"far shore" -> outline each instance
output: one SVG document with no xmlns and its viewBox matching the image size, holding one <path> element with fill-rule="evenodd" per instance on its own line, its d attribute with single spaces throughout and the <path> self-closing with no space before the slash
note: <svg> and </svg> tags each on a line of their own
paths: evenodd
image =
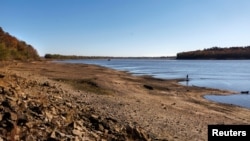
<svg viewBox="0 0 250 141">
<path fill-rule="evenodd" d="M 202 140 L 207 140 L 207 126 L 213 124 L 250 124 L 250 110 L 248 109 L 228 104 L 222 104 L 206 100 L 203 96 L 207 94 L 216 94 L 227 95 L 235 92 L 202 87 L 186 86 L 177 83 L 182 80 L 169 80 L 159 79 L 148 76 L 134 76 L 128 73 L 94 65 L 80 64 L 57 63 L 49 61 L 35 61 L 33 62 L 19 62 L 8 64 L 1 68 L 0 72 L 6 75 L 14 75 L 23 78 L 28 81 L 41 81 L 58 86 L 65 92 L 59 95 L 64 99 L 70 99 L 69 96 L 75 96 L 77 100 L 72 100 L 70 105 L 81 104 L 72 109 L 73 114 L 83 115 L 78 107 L 88 107 L 94 109 L 92 112 L 100 119 L 112 119 L 120 125 L 136 127 L 136 131 L 142 133 L 135 136 L 144 140 L 162 140 L 179 141 Z M 106 126 L 93 129 L 86 128 L 86 132 L 93 130 L 98 138 L 108 139 L 106 134 L 114 133 L 102 129 Z M 117 133 L 111 136 L 119 138 L 118 133 L 122 133 L 126 131 L 117 129 Z M 11 83 L 14 79 L 8 80 L 6 76 L 6 80 L 0 84 Z M 135 140 L 136 137 L 130 137 L 126 135 L 126 140 Z M 48 93 L 47 90 L 38 93 Z M 57 131 L 61 128 L 57 126 Z M 71 119 L 75 121 L 80 119 Z M 33 95 L 37 94 L 34 91 Z M 133 133 L 136 132 L 133 128 Z"/>
<path fill-rule="evenodd" d="M 69 55 L 53 54 L 45 54 L 44 58 L 47 59 L 53 60 L 58 59 L 62 60 L 75 59 L 176 59 L 176 56 L 85 56 Z"/>
</svg>

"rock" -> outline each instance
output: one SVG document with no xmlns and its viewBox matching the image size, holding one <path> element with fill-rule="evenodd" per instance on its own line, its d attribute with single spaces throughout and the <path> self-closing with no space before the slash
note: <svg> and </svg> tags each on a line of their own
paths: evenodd
<svg viewBox="0 0 250 141">
<path fill-rule="evenodd" d="M 5 112 L 2 118 L 2 122 L 4 120 L 11 120 L 11 114 L 9 112 Z"/>
<path fill-rule="evenodd" d="M 99 117 L 100 116 L 92 114 L 90 117 L 90 119 L 97 121 L 98 121 Z"/>
<path fill-rule="evenodd" d="M 172 105 L 176 105 L 175 101 L 174 103 L 170 104 Z"/>
<path fill-rule="evenodd" d="M 51 121 L 51 123 L 55 126 L 60 126 L 58 127 L 62 126 L 61 121 L 60 123 L 61 120 L 57 117 L 58 118 L 53 118 Z"/>
<path fill-rule="evenodd" d="M 114 129 L 114 131 L 119 132 L 121 132 L 122 128 L 119 126 L 112 125 L 114 126 L 112 126 Z"/>
<path fill-rule="evenodd" d="M 39 102 L 39 104 L 35 101 L 30 101 L 28 104 L 28 108 L 33 112 L 39 115 L 42 114 L 42 106 L 41 106 Z"/>
<path fill-rule="evenodd" d="M 6 89 L 5 87 L 4 92 L 4 94 L 11 96 L 14 95 L 14 91 L 11 89 Z"/>
<path fill-rule="evenodd" d="M 14 75 L 5 75 L 4 81 L 0 81 L 0 141 L 5 140 L 46 140 L 50 141 L 73 140 L 98 140 L 102 141 L 109 140 L 146 140 L 147 134 L 138 127 L 130 126 L 130 125 L 126 128 L 127 123 L 117 119 L 117 116 L 112 113 L 106 115 L 104 111 L 100 111 L 99 107 L 96 108 L 94 104 L 88 100 L 97 97 L 84 91 L 69 90 L 64 87 L 64 85 L 54 84 L 52 79 L 43 78 L 39 79 L 30 74 L 24 75 L 22 71 Z M 96 83 L 88 82 L 83 82 L 95 87 L 99 87 Z M 105 107 L 111 108 L 106 110 L 112 110 L 113 105 L 109 103 Z M 119 106 L 125 106 L 122 102 L 118 101 Z M 146 86 L 146 89 L 152 89 Z M 18 74 L 22 74 L 22 76 L 18 76 Z M 82 92 L 82 96 L 78 95 Z M 24 78 L 23 77 L 28 75 L 28 77 Z M 139 99 L 137 102 L 141 102 Z"/>
<path fill-rule="evenodd" d="M 104 129 L 105 129 L 101 123 L 100 125 L 99 123 L 98 128 L 100 131 L 104 131 Z"/>
<path fill-rule="evenodd" d="M 46 120 L 48 120 L 48 122 L 51 122 L 53 118 L 53 115 L 46 111 L 45 114 Z"/>
<path fill-rule="evenodd" d="M 22 114 L 20 115 L 18 115 L 17 124 L 18 126 L 22 126 L 26 124 L 28 121 L 28 119 L 26 115 Z"/>
<path fill-rule="evenodd" d="M 30 134 L 28 134 L 25 138 L 26 141 L 33 141 L 37 140 L 35 136 L 34 138 L 34 135 Z"/>
<path fill-rule="evenodd" d="M 153 90 L 153 87 L 148 85 L 143 85 L 144 87 L 145 88 L 149 90 Z"/>
<path fill-rule="evenodd" d="M 7 99 L 13 102 L 16 102 L 18 99 L 15 97 L 6 96 Z M 14 105 L 15 105 L 15 104 L 14 103 Z"/>
<path fill-rule="evenodd" d="M 11 112 L 10 115 L 11 113 L 11 120 L 16 121 L 17 121 L 17 115 L 15 113 Z"/>
<path fill-rule="evenodd" d="M 89 118 L 90 123 L 92 124 L 95 129 L 98 129 L 99 128 L 98 124 L 99 126 L 99 117 L 96 115 L 91 115 Z"/>
<path fill-rule="evenodd" d="M 53 115 L 57 115 L 57 111 L 55 107 L 54 106 L 50 108 L 51 111 Z"/>
<path fill-rule="evenodd" d="M 1 103 L 3 107 L 10 108 L 11 110 L 11 107 L 9 102 L 6 98 L 3 102 L 2 100 L 2 103 Z"/>
<path fill-rule="evenodd" d="M 79 120 L 75 122 L 77 124 L 75 125 L 83 126 L 83 122 L 84 124 L 83 120 Z"/>
<path fill-rule="evenodd" d="M 65 105 L 71 108 L 72 108 L 72 104 L 68 102 L 65 102 Z"/>
<path fill-rule="evenodd" d="M 72 130 L 72 133 L 73 135 L 81 137 L 83 133 L 79 130 L 74 130 L 76 129 Z"/>
<path fill-rule="evenodd" d="M 19 95 L 19 97 L 23 99 L 21 100 L 28 100 L 28 95 L 22 92 L 17 94 Z"/>
<path fill-rule="evenodd" d="M 51 84 L 47 81 L 43 83 L 42 86 L 51 87 Z"/>
<path fill-rule="evenodd" d="M 33 128 L 34 123 L 30 122 L 26 122 L 26 126 L 30 129 Z"/>
<path fill-rule="evenodd" d="M 20 86 L 18 85 L 12 88 L 17 91 L 21 90 Z"/>
<path fill-rule="evenodd" d="M 65 134 L 61 132 L 57 131 L 54 132 L 59 135 L 61 138 L 62 136 L 62 138 L 67 136 L 68 138 L 70 137 Z"/>
<path fill-rule="evenodd" d="M 149 140 L 149 137 L 148 136 L 145 132 L 141 131 L 143 130 L 137 127 L 134 127 L 130 125 L 128 125 L 126 126 L 126 130 L 127 134 L 131 137 L 129 138 L 135 139 L 144 140 L 146 140 L 144 141 Z"/>
<path fill-rule="evenodd" d="M 14 125 L 14 129 L 10 132 L 13 134 L 13 139 L 16 141 L 20 140 L 20 128 L 18 126 Z"/>
<path fill-rule="evenodd" d="M 56 135 L 55 130 L 53 130 L 50 136 L 50 139 L 57 139 Z"/>
<path fill-rule="evenodd" d="M 75 137 L 75 140 L 73 141 L 80 141 L 79 137 Z"/>
<path fill-rule="evenodd" d="M 4 74 L 0 74 L 0 78 L 4 78 L 6 76 Z"/>
<path fill-rule="evenodd" d="M 5 112 L 3 116 L 1 121 L 0 122 L 0 127 L 2 127 L 8 131 L 9 133 L 14 127 L 14 125 L 11 120 L 11 113 L 7 112 Z"/>
<path fill-rule="evenodd" d="M 99 137 L 95 132 L 94 132 L 91 132 L 91 135 L 96 138 L 97 141 Z"/>
<path fill-rule="evenodd" d="M 0 86 L 0 94 L 4 94 L 4 87 L 2 86 Z"/>
</svg>

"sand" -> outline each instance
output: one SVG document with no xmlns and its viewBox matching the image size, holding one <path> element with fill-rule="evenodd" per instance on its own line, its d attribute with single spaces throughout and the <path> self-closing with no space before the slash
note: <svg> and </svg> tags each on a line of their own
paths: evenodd
<svg viewBox="0 0 250 141">
<path fill-rule="evenodd" d="M 191 86 L 184 86 L 177 83 L 181 80 L 166 80 L 153 78 L 149 76 L 134 76 L 126 72 L 114 70 L 107 68 L 94 65 L 78 64 L 66 64 L 47 61 L 37 61 L 35 62 L 20 62 L 2 63 L 0 72 L 4 74 L 13 74 L 31 81 L 42 81 L 59 86 L 66 94 L 61 94 L 64 99 L 73 95 L 83 102 L 82 106 L 87 106 L 93 108 L 97 117 L 109 117 L 116 120 L 120 125 L 130 125 L 139 129 L 147 134 L 148 140 L 158 140 L 191 141 L 199 140 L 197 141 L 207 140 L 207 126 L 211 124 L 250 124 L 250 110 L 248 109 L 228 104 L 222 104 L 206 100 L 203 96 L 207 94 L 215 94 L 226 95 L 234 93 L 230 91 L 212 89 L 208 88 Z M 44 90 L 39 93 L 46 93 Z"/>
</svg>

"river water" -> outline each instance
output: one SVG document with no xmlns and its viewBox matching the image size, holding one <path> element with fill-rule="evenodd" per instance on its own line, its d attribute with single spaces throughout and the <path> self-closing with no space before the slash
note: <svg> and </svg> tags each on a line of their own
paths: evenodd
<svg viewBox="0 0 250 141">
<path fill-rule="evenodd" d="M 188 75 L 190 82 L 180 82 L 181 84 L 186 85 L 192 86 L 193 85 L 197 86 L 215 88 L 220 89 L 237 91 L 239 94 L 227 96 L 206 95 L 205 98 L 214 101 L 224 103 L 232 104 L 244 107 L 250 108 L 250 95 L 246 94 L 240 94 L 241 91 L 250 91 L 250 72 L 249 74 L 250 66 L 250 60 L 178 60 L 156 59 L 113 59 L 109 61 L 105 59 L 95 59 L 91 60 L 85 59 L 87 60 L 67 60 L 62 62 L 72 63 L 76 63 L 93 64 L 102 66 L 118 70 L 127 71 L 135 75 L 150 75 L 156 78 L 171 79 L 175 79 L 184 78 Z"/>
</svg>

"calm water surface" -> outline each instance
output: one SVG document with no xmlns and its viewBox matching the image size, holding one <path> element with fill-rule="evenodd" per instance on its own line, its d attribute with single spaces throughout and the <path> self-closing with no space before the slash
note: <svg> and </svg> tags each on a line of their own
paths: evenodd
<svg viewBox="0 0 250 141">
<path fill-rule="evenodd" d="M 118 70 L 127 71 L 135 75 L 150 75 L 157 78 L 169 79 L 182 78 L 186 78 L 187 74 L 191 80 L 188 83 L 189 87 L 193 85 L 198 86 L 230 90 L 236 91 L 240 93 L 240 91 L 250 91 L 250 72 L 249 74 L 250 66 L 250 60 L 176 60 L 154 59 L 115 59 L 108 61 L 105 59 L 96 59 L 91 60 L 68 60 L 63 62 L 73 63 L 77 63 L 94 64 L 111 68 Z M 208 95 L 204 97 L 208 99 L 219 102 L 233 104 L 245 107 L 250 108 L 250 95 L 244 94 L 239 94 L 235 95 L 225 96 L 220 96 Z M 180 82 L 184 85 L 188 84 L 185 82 Z"/>
</svg>

